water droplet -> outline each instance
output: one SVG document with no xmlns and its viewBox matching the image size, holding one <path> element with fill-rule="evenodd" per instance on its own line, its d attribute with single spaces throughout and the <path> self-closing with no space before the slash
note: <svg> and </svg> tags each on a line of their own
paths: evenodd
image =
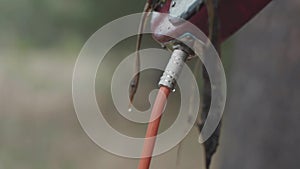
<svg viewBox="0 0 300 169">
<path fill-rule="evenodd" d="M 129 107 L 128 112 L 132 112 L 132 108 L 130 108 Z"/>
<path fill-rule="evenodd" d="M 176 1 L 173 1 L 171 5 L 171 7 L 175 7 L 176 3 Z"/>
</svg>

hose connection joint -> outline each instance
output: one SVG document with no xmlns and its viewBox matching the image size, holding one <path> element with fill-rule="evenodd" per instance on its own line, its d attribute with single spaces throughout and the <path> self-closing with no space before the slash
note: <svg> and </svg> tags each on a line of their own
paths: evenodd
<svg viewBox="0 0 300 169">
<path fill-rule="evenodd" d="M 180 48 L 175 48 L 171 56 L 163 74 L 159 82 L 159 86 L 165 86 L 171 89 L 174 89 L 176 82 L 180 74 L 183 67 L 184 63 L 189 55 L 184 49 Z"/>
</svg>

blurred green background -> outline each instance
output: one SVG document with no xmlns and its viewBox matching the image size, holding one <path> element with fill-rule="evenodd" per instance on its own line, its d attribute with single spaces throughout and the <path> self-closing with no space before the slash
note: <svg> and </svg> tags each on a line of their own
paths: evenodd
<svg viewBox="0 0 300 169">
<path fill-rule="evenodd" d="M 91 141 L 81 128 L 73 108 L 71 89 L 72 72 L 77 56 L 85 42 L 93 33 L 107 23 L 122 16 L 142 11 L 145 1 L 135 0 L 126 1 L 118 0 L 91 0 L 87 1 L 75 0 L 71 1 L 63 0 L 0 0 L 0 129 L 0 169 L 80 169 L 87 168 L 92 169 L 101 168 L 105 169 L 124 168 L 133 168 L 137 166 L 138 160 L 118 157 L 101 149 Z M 117 115 L 109 97 L 106 97 L 110 90 L 109 85 L 113 69 L 126 55 L 134 52 L 135 42 L 135 36 L 124 41 L 111 50 L 104 62 L 104 66 L 99 72 L 97 78 L 97 95 L 99 104 L 103 110 L 106 118 L 119 131 L 128 134 L 143 136 L 147 125 L 139 125 L 128 122 Z M 185 168 L 192 168 L 202 165 L 201 158 L 202 154 L 200 144 L 197 143 L 198 133 L 196 127 L 183 143 L 184 148 L 181 152 L 180 165 Z M 146 90 L 147 92 L 138 92 L 138 98 L 144 98 L 136 104 L 141 108 L 149 106 L 147 100 L 150 90 L 156 88 L 156 82 L 161 72 L 153 71 L 144 71 L 142 78 L 140 91 Z M 153 168 L 174 168 L 176 165 L 177 147 L 169 152 L 155 158 L 153 162 Z M 166 129 L 176 117 L 176 107 L 169 106 L 168 112 L 163 121 L 162 130 Z M 146 36 L 142 47 L 159 47 L 149 36 Z M 177 102 L 179 94 L 175 93 L 174 99 L 169 101 L 171 105 Z"/>
</svg>

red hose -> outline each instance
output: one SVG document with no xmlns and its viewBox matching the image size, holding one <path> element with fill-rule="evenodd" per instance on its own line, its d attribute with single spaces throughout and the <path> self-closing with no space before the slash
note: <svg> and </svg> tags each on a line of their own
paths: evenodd
<svg viewBox="0 0 300 169">
<path fill-rule="evenodd" d="M 170 91 L 169 87 L 161 86 L 157 95 L 151 114 L 150 121 L 148 125 L 147 132 L 145 138 L 149 138 L 145 140 L 144 145 L 142 153 L 142 157 L 140 160 L 139 164 L 138 169 L 149 169 L 150 164 L 152 157 L 153 150 L 155 145 L 156 135 L 157 135 L 161 117 L 162 113 L 164 110 L 168 95 L 169 95 Z"/>
</svg>

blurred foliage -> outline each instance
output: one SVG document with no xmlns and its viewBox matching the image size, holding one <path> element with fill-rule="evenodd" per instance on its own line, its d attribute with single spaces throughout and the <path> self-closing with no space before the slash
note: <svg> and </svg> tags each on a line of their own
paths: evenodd
<svg viewBox="0 0 300 169">
<path fill-rule="evenodd" d="M 111 1 L 105 0 L 90 0 L 88 1 L 76 0 L 0 0 L 0 36 L 1 46 L 16 45 L 23 47 L 33 46 L 38 47 L 51 47 L 63 44 L 67 41 L 73 40 L 79 42 L 85 41 L 89 36 L 106 23 L 121 16 L 142 11 L 145 1 L 135 0 L 127 1 L 117 0 Z"/>
</svg>

